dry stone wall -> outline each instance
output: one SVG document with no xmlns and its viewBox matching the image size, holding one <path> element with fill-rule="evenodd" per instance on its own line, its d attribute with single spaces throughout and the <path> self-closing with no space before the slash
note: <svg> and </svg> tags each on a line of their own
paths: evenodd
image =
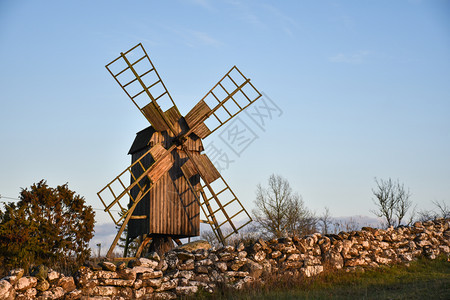
<svg viewBox="0 0 450 300">
<path fill-rule="evenodd" d="M 246 283 L 258 280 L 265 274 L 285 274 L 313 276 L 323 272 L 325 266 L 350 271 L 364 268 L 396 263 L 407 263 L 418 257 L 423 256 L 433 259 L 442 253 L 450 257 L 450 219 L 441 219 L 436 221 L 418 222 L 410 227 L 391 228 L 386 230 L 367 228 L 357 231 L 327 235 L 315 234 L 304 237 L 290 237 L 268 240 L 260 240 L 247 246 L 240 242 L 237 246 L 226 246 L 219 249 L 209 249 L 207 242 L 196 242 L 182 246 L 169 252 L 162 259 L 154 252 L 146 258 L 139 258 L 126 263 L 103 262 L 95 266 L 81 267 L 73 277 L 67 277 L 54 271 L 42 268 L 32 272 L 33 276 L 24 276 L 24 269 L 12 270 L 8 276 L 0 280 L 0 299 L 171 299 L 196 293 L 201 289 L 212 293 L 220 283 L 238 289 L 242 288 Z"/>
</svg>

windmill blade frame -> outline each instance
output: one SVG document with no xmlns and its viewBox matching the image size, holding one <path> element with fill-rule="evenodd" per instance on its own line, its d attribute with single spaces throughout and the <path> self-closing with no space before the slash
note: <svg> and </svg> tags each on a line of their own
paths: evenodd
<svg viewBox="0 0 450 300">
<path fill-rule="evenodd" d="M 126 216 L 128 210 L 119 201 L 126 195 L 128 195 L 132 203 L 137 203 L 149 192 L 149 188 L 160 178 L 161 172 L 151 173 L 159 166 L 164 165 L 163 169 L 168 170 L 173 164 L 170 155 L 171 151 L 177 146 L 175 145 L 166 150 L 159 144 L 152 147 L 137 160 L 123 171 L 104 187 L 97 194 L 105 208 L 105 212 L 108 212 L 115 224 L 118 225 Z M 116 220 L 110 210 L 117 204 L 120 210 L 123 214 L 120 218 Z M 143 194 L 138 197 L 133 197 L 130 190 L 136 185 Z M 145 168 L 142 162 L 143 160 L 148 159 L 149 155 L 153 158 L 154 162 L 149 168 Z M 134 182 L 128 185 L 124 185 L 124 180 L 120 179 L 126 176 L 130 176 L 133 178 Z M 135 167 L 139 167 L 142 171 L 138 178 L 135 175 L 136 171 L 132 172 Z M 106 195 L 113 197 L 113 201 L 107 204 Z M 117 196 L 117 188 L 121 188 L 119 193 Z"/>
<path fill-rule="evenodd" d="M 261 97 L 262 95 L 251 83 L 249 78 L 245 77 L 241 71 L 234 65 L 216 84 L 188 113 L 185 117 L 186 122 L 193 132 L 201 138 L 205 138 L 214 132 Z M 212 129 L 208 127 L 205 122 L 211 117 L 214 117 L 216 121 Z M 211 109 L 207 102 L 216 106 Z M 226 104 L 231 103 L 227 109 Z M 236 98 L 241 95 L 240 99 Z"/>
<path fill-rule="evenodd" d="M 129 50 L 125 52 L 105 66 L 113 77 L 130 99 L 157 131 L 161 131 L 169 129 L 162 120 L 164 112 L 158 103 L 166 94 L 170 101 L 169 105 L 172 104 L 167 110 L 174 108 L 179 112 L 177 107 L 160 76 L 141 43 L 140 43 Z M 137 51 L 142 52 L 142 56 L 131 62 L 127 56 L 133 56 Z M 120 69 L 115 73 L 113 66 L 119 63 L 125 63 L 125 67 Z M 143 95 L 148 95 L 147 101 L 137 101 L 138 96 L 142 98 Z M 159 94 L 154 96 L 151 90 L 159 88 Z M 137 64 L 144 64 L 140 73 L 137 69 Z M 147 85 L 143 80 L 147 78 L 150 78 Z M 152 75 L 154 75 L 152 80 Z"/>
<path fill-rule="evenodd" d="M 227 238 L 252 221 L 252 218 L 228 184 L 205 154 L 201 154 L 198 158 L 193 157 L 184 164 L 181 168 L 185 177 L 188 178 L 198 173 L 203 181 L 198 190 L 203 201 L 199 197 L 197 198 L 204 214 L 207 220 L 205 223 L 209 223 L 218 240 L 224 245 Z M 237 228 L 231 220 L 236 217 L 243 213 L 248 217 L 248 221 Z M 234 203 L 239 207 L 239 210 L 230 217 L 226 209 L 224 208 Z M 229 193 L 232 197 L 232 199 L 227 201 L 223 206 L 219 198 L 219 195 Z M 221 227 L 228 223 L 232 229 L 232 232 L 225 236 L 222 233 Z M 219 192 L 215 192 L 213 186 L 211 185 L 216 182 L 220 182 L 222 186 Z M 219 223 L 215 215 L 221 211 L 225 219 L 223 222 Z M 211 201 L 216 202 L 217 208 L 213 210 Z M 205 190 L 209 192 L 209 197 L 205 191 Z"/>
</svg>

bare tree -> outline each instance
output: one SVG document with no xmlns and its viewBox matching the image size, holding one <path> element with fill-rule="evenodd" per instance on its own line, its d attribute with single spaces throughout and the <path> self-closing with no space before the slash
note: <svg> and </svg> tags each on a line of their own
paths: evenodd
<svg viewBox="0 0 450 300">
<path fill-rule="evenodd" d="M 333 226 L 333 233 L 336 234 L 337 234 L 342 231 L 350 232 L 352 231 L 356 231 L 361 229 L 361 225 L 352 217 L 351 217 L 347 220 L 334 220 L 336 221 L 332 224 Z"/>
<path fill-rule="evenodd" d="M 324 211 L 321 216 L 318 217 L 318 223 L 321 230 L 322 234 L 326 234 L 330 233 L 330 231 L 332 224 L 332 217 L 331 215 L 328 207 L 326 207 L 325 206 Z"/>
<path fill-rule="evenodd" d="M 300 195 L 293 192 L 288 181 L 284 178 L 278 175 L 273 174 L 269 177 L 267 189 L 263 187 L 259 184 L 257 187 L 255 204 L 257 208 L 253 212 L 255 220 L 266 233 L 279 237 L 286 235 L 287 233 L 301 235 L 311 233 L 316 230 L 317 221 L 313 213 L 306 208 Z"/>
<path fill-rule="evenodd" d="M 410 193 L 398 180 L 395 182 L 390 178 L 386 180 L 374 178 L 378 188 L 372 190 L 375 197 L 373 200 L 378 209 L 372 211 L 376 216 L 384 218 L 387 227 L 401 225 L 408 211 L 412 207 L 412 202 L 410 199 Z M 408 223 L 412 222 L 414 212 L 413 212 Z"/>
<path fill-rule="evenodd" d="M 432 202 L 437 209 L 437 217 L 440 218 L 450 218 L 450 208 L 443 200 L 442 203 L 438 201 L 432 201 Z"/>
<path fill-rule="evenodd" d="M 244 242 L 244 244 L 252 244 L 252 242 L 256 242 L 258 239 L 263 237 L 259 231 L 258 233 L 258 227 L 254 223 L 250 223 L 250 224 L 239 230 L 238 234 L 233 234 L 232 235 L 233 231 L 230 227 L 222 228 L 222 233 L 226 236 L 230 235 L 225 241 L 226 245 L 237 246 L 240 242 Z M 208 241 L 212 247 L 218 247 L 223 246 L 221 242 L 217 237 L 212 230 L 208 229 L 201 232 L 200 239 Z"/>
<path fill-rule="evenodd" d="M 436 201 L 432 201 L 433 204 L 435 208 L 434 210 L 422 210 L 418 212 L 418 216 L 417 220 L 422 222 L 439 218 L 450 218 L 450 208 L 443 200 L 442 202 Z"/>
</svg>

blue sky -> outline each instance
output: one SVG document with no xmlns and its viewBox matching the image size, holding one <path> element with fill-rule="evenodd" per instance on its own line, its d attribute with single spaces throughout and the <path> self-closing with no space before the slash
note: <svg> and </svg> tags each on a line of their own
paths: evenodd
<svg viewBox="0 0 450 300">
<path fill-rule="evenodd" d="M 430 208 L 433 200 L 450 202 L 450 3 L 444 1 L 165 1 L 0 1 L 0 195 L 17 198 L 21 188 L 43 179 L 53 186 L 66 183 L 96 208 L 102 207 L 95 193 L 131 163 L 127 153 L 137 131 L 149 125 L 103 67 L 122 52 L 141 42 L 149 54 L 181 112 L 186 114 L 233 65 L 237 65 L 256 87 L 273 100 L 283 113 L 269 120 L 263 130 L 245 119 L 258 137 L 239 157 L 225 149 L 234 161 L 222 174 L 247 208 L 252 210 L 256 184 L 265 183 L 272 172 L 286 177 L 295 191 L 302 195 L 306 205 L 319 213 L 327 205 L 334 216 L 371 215 L 374 177 L 398 179 L 408 187 L 419 210 Z M 110 221 L 104 212 L 97 211 L 98 223 Z M 218 131 L 204 142 L 221 142 Z"/>
</svg>

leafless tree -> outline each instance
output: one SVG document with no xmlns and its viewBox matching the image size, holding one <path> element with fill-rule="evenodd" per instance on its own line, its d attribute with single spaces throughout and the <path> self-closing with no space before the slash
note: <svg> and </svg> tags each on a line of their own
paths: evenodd
<svg viewBox="0 0 450 300">
<path fill-rule="evenodd" d="M 212 230 L 205 230 L 201 232 L 200 239 L 208 241 L 211 246 L 215 247 L 219 247 L 221 244 Z"/>
<path fill-rule="evenodd" d="M 359 230 L 361 229 L 361 225 L 352 217 L 349 218 L 351 219 L 345 220 L 336 220 L 333 224 L 333 232 L 334 234 L 338 234 L 339 232 L 344 231 L 349 232 Z"/>
<path fill-rule="evenodd" d="M 230 228 L 222 228 L 222 233 L 226 236 L 230 235 L 225 241 L 226 245 L 237 246 L 240 242 L 244 242 L 244 244 L 250 244 L 256 241 L 260 238 L 264 237 L 258 230 L 257 225 L 250 223 L 250 224 L 239 230 L 238 234 L 230 234 L 234 231 Z M 208 241 L 212 246 L 221 248 L 222 244 L 212 230 L 208 229 L 201 232 L 200 239 Z"/>
<path fill-rule="evenodd" d="M 418 216 L 417 220 L 420 221 L 426 221 L 435 219 L 440 218 L 450 218 L 450 208 L 443 200 L 442 202 L 436 201 L 432 201 L 433 204 L 435 208 L 434 210 L 422 210 L 418 212 Z"/>
<path fill-rule="evenodd" d="M 267 189 L 259 184 L 257 187 L 255 204 L 256 208 L 253 212 L 254 218 L 264 232 L 277 237 L 281 237 L 287 234 L 302 235 L 311 233 L 316 230 L 317 220 L 313 213 L 305 207 L 303 200 L 299 194 L 293 192 L 288 180 L 279 175 L 272 174 L 269 178 Z"/>
<path fill-rule="evenodd" d="M 371 211 L 377 216 L 383 218 L 386 223 L 387 227 L 401 225 L 408 211 L 412 207 L 412 202 L 410 199 L 410 193 L 398 180 L 395 182 L 390 178 L 386 180 L 374 178 L 377 185 L 377 189 L 372 189 L 375 199 L 372 200 L 377 207 L 377 209 Z M 409 222 L 412 222 L 413 214 L 412 212 Z"/>
<path fill-rule="evenodd" d="M 318 217 L 318 223 L 321 230 L 322 234 L 326 234 L 330 233 L 330 231 L 332 224 L 332 217 L 331 215 L 328 207 L 326 207 L 325 206 L 324 211 L 321 216 Z"/>
<path fill-rule="evenodd" d="M 450 218 L 450 208 L 443 200 L 442 202 L 436 201 L 432 201 L 432 202 L 437 209 L 437 216 L 440 218 Z"/>
</svg>

